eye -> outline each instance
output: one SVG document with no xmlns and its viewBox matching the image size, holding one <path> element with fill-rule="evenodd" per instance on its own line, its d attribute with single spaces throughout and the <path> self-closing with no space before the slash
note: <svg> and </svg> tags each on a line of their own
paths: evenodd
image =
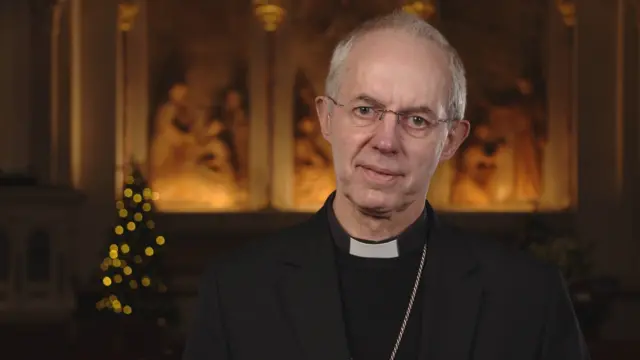
<svg viewBox="0 0 640 360">
<path fill-rule="evenodd" d="M 358 106 L 353 109 L 353 111 L 354 115 L 358 117 L 367 119 L 369 118 L 373 118 L 377 115 L 375 109 L 369 106 Z"/>
<path fill-rule="evenodd" d="M 407 115 L 407 124 L 412 127 L 415 128 L 423 128 L 428 126 L 432 124 L 424 118 L 420 116 L 413 115 L 409 115 L 408 117 Z"/>
</svg>

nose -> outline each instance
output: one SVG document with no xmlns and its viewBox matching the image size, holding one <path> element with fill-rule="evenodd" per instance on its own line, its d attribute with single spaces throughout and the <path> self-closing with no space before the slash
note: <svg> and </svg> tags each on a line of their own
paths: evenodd
<svg viewBox="0 0 640 360">
<path fill-rule="evenodd" d="M 399 125 L 396 114 L 391 112 L 383 112 L 380 116 L 380 124 L 376 128 L 374 136 L 372 139 L 373 148 L 384 154 L 393 155 L 397 153 L 399 149 L 398 128 Z"/>
</svg>

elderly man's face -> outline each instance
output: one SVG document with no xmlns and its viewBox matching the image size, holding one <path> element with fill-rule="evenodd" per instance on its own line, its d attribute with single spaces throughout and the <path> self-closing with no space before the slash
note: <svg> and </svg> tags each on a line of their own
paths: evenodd
<svg viewBox="0 0 640 360">
<path fill-rule="evenodd" d="M 423 205 L 431 178 L 439 162 L 451 158 L 468 133 L 468 121 L 455 122 L 453 128 L 441 122 L 420 137 L 411 136 L 392 113 L 387 113 L 375 125 L 363 127 L 354 126 L 351 120 L 354 106 L 369 105 L 374 102 L 377 107 L 400 112 L 408 112 L 412 109 L 427 108 L 439 119 L 447 118 L 446 108 L 451 85 L 447 55 L 436 46 L 399 32 L 387 31 L 378 31 L 361 38 L 354 46 L 347 60 L 345 70 L 340 81 L 340 91 L 335 100 L 344 106 L 329 110 L 330 100 L 320 97 L 317 102 L 320 121 L 323 133 L 332 146 L 338 193 L 344 195 L 361 208 L 383 213 L 400 210 L 414 204 Z M 358 98 L 369 98 L 364 104 Z"/>
</svg>

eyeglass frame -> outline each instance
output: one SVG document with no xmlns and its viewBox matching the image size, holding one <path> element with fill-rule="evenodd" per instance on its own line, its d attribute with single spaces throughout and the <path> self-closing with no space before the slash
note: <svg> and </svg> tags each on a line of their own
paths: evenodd
<svg viewBox="0 0 640 360">
<path fill-rule="evenodd" d="M 361 107 L 367 107 L 376 113 L 376 120 L 382 121 L 386 113 L 390 113 L 396 116 L 396 123 L 402 126 L 401 121 L 401 117 L 407 116 L 412 117 L 411 113 L 407 113 L 395 111 L 381 106 L 382 107 L 377 108 L 371 105 L 367 106 L 357 106 L 353 109 Z M 435 123 L 421 116 L 417 116 L 424 119 L 433 128 L 441 123 L 446 123 L 450 124 L 452 120 L 448 118 L 442 119 L 435 119 Z M 340 107 L 346 109 L 346 105 L 339 102 L 335 99 L 329 95 L 325 95 L 321 97 L 329 99 L 335 106 Z M 406 129 L 405 130 L 410 136 L 417 137 L 423 137 L 421 136 L 416 136 L 412 134 Z M 350 112 L 350 116 L 356 116 L 356 115 Z M 367 125 L 359 126 L 355 125 L 358 127 L 363 127 Z M 429 131 L 429 126 L 425 129 Z M 375 124 L 374 120 L 371 124 Z M 426 136 L 426 132 L 425 134 L 422 136 Z"/>
</svg>

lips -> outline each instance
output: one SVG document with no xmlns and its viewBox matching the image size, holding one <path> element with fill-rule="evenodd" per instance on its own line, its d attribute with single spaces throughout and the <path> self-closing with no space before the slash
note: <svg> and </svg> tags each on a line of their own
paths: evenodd
<svg viewBox="0 0 640 360">
<path fill-rule="evenodd" d="M 362 165 L 363 168 L 367 170 L 375 172 L 381 175 L 390 176 L 400 176 L 401 174 L 397 172 L 383 168 L 372 165 Z"/>
<path fill-rule="evenodd" d="M 367 165 L 362 165 L 361 169 L 364 175 L 368 182 L 373 183 L 380 185 L 388 185 L 394 182 L 401 174 L 397 172 L 387 169 L 375 166 Z"/>
</svg>

